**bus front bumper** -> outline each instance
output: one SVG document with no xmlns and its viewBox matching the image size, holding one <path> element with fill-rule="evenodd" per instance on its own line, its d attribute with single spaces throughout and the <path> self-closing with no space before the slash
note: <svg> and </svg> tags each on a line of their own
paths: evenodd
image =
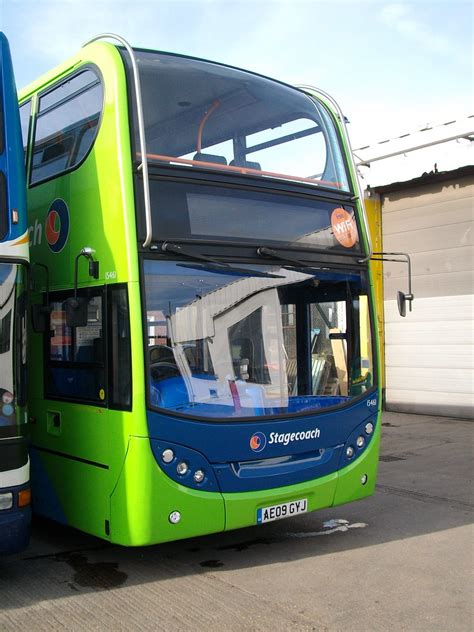
<svg viewBox="0 0 474 632">
<path fill-rule="evenodd" d="M 28 546 L 30 534 L 31 512 L 30 506 L 25 508 L 12 510 L 5 512 L 0 512 L 0 554 L 9 554 L 16 553 L 23 550 Z"/>
<path fill-rule="evenodd" d="M 270 489 L 238 493 L 204 492 L 180 485 L 165 474 L 159 467 L 150 449 L 149 439 L 142 437 L 131 437 L 125 463 L 111 497 L 110 540 L 115 543 L 130 546 L 143 546 L 257 525 L 259 521 L 259 510 L 277 505 L 305 500 L 308 512 L 346 503 L 366 497 L 373 493 L 376 479 L 380 433 L 380 423 L 378 423 L 371 444 L 363 454 L 352 463 L 333 473 L 306 482 Z"/>
</svg>

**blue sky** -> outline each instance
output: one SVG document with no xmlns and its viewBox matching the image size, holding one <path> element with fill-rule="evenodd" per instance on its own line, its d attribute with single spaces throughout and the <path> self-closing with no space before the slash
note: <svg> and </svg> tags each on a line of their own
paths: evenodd
<svg viewBox="0 0 474 632">
<path fill-rule="evenodd" d="M 473 3 L 456 0 L 399 2 L 334 0 L 330 2 L 315 0 L 173 0 L 131 0 L 124 2 L 113 0 L 0 0 L 0 26 L 10 40 L 18 86 L 23 86 L 73 53 L 91 36 L 104 31 L 119 33 L 134 45 L 189 54 L 235 65 L 266 74 L 291 83 L 309 83 L 327 90 L 338 100 L 351 122 L 350 130 L 355 147 L 415 129 L 426 122 L 440 122 L 473 113 Z"/>
</svg>

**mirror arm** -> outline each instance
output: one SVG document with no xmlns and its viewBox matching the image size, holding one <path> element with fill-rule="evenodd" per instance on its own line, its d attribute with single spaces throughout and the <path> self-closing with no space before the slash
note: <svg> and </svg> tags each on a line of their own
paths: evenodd
<svg viewBox="0 0 474 632">
<path fill-rule="evenodd" d="M 74 269 L 74 299 L 78 300 L 77 299 L 78 279 L 78 264 L 80 257 L 85 257 L 89 262 L 89 276 L 92 276 L 97 279 L 99 277 L 98 264 L 99 262 L 94 260 L 93 256 L 94 250 L 89 247 L 84 247 L 78 254 L 75 258 Z"/>
<path fill-rule="evenodd" d="M 374 252 L 370 260 L 375 261 L 388 261 L 402 263 L 406 263 L 408 267 L 408 293 L 404 296 L 409 303 L 409 310 L 412 311 L 412 301 L 414 300 L 414 296 L 412 292 L 412 278 L 411 259 L 409 254 L 400 252 Z M 392 257 L 401 257 L 404 259 L 396 258 Z"/>
</svg>

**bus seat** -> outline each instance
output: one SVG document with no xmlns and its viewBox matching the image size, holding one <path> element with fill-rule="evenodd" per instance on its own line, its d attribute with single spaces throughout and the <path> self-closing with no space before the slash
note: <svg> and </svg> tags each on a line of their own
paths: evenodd
<svg viewBox="0 0 474 632">
<path fill-rule="evenodd" d="M 238 167 L 252 169 L 261 171 L 261 164 L 257 162 L 249 161 L 245 160 L 235 161 L 237 160 L 232 160 L 229 164 L 229 166 L 233 166 Z"/>
<path fill-rule="evenodd" d="M 227 159 L 223 156 L 216 155 L 199 152 L 197 152 L 192 159 L 195 161 L 204 162 L 208 162 L 227 166 Z"/>
<path fill-rule="evenodd" d="M 150 364 L 162 362 L 171 362 L 175 363 L 174 353 L 172 348 L 166 345 L 156 345 L 149 347 L 148 351 Z"/>
</svg>

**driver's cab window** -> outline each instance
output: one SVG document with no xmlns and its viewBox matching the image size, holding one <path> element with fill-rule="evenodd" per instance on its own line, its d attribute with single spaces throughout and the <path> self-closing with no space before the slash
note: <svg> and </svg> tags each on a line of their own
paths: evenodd
<svg viewBox="0 0 474 632">
<path fill-rule="evenodd" d="M 104 301 L 103 292 L 96 289 L 83 289 L 78 291 L 78 297 L 87 300 L 87 324 L 81 327 L 68 327 L 66 320 L 66 300 L 72 296 L 70 292 L 59 295 L 51 301 L 50 328 L 50 335 L 46 337 L 47 350 L 46 391 L 48 396 L 76 400 L 84 400 L 104 404 L 106 397 L 105 345 L 104 330 L 105 323 L 104 314 Z"/>
</svg>

